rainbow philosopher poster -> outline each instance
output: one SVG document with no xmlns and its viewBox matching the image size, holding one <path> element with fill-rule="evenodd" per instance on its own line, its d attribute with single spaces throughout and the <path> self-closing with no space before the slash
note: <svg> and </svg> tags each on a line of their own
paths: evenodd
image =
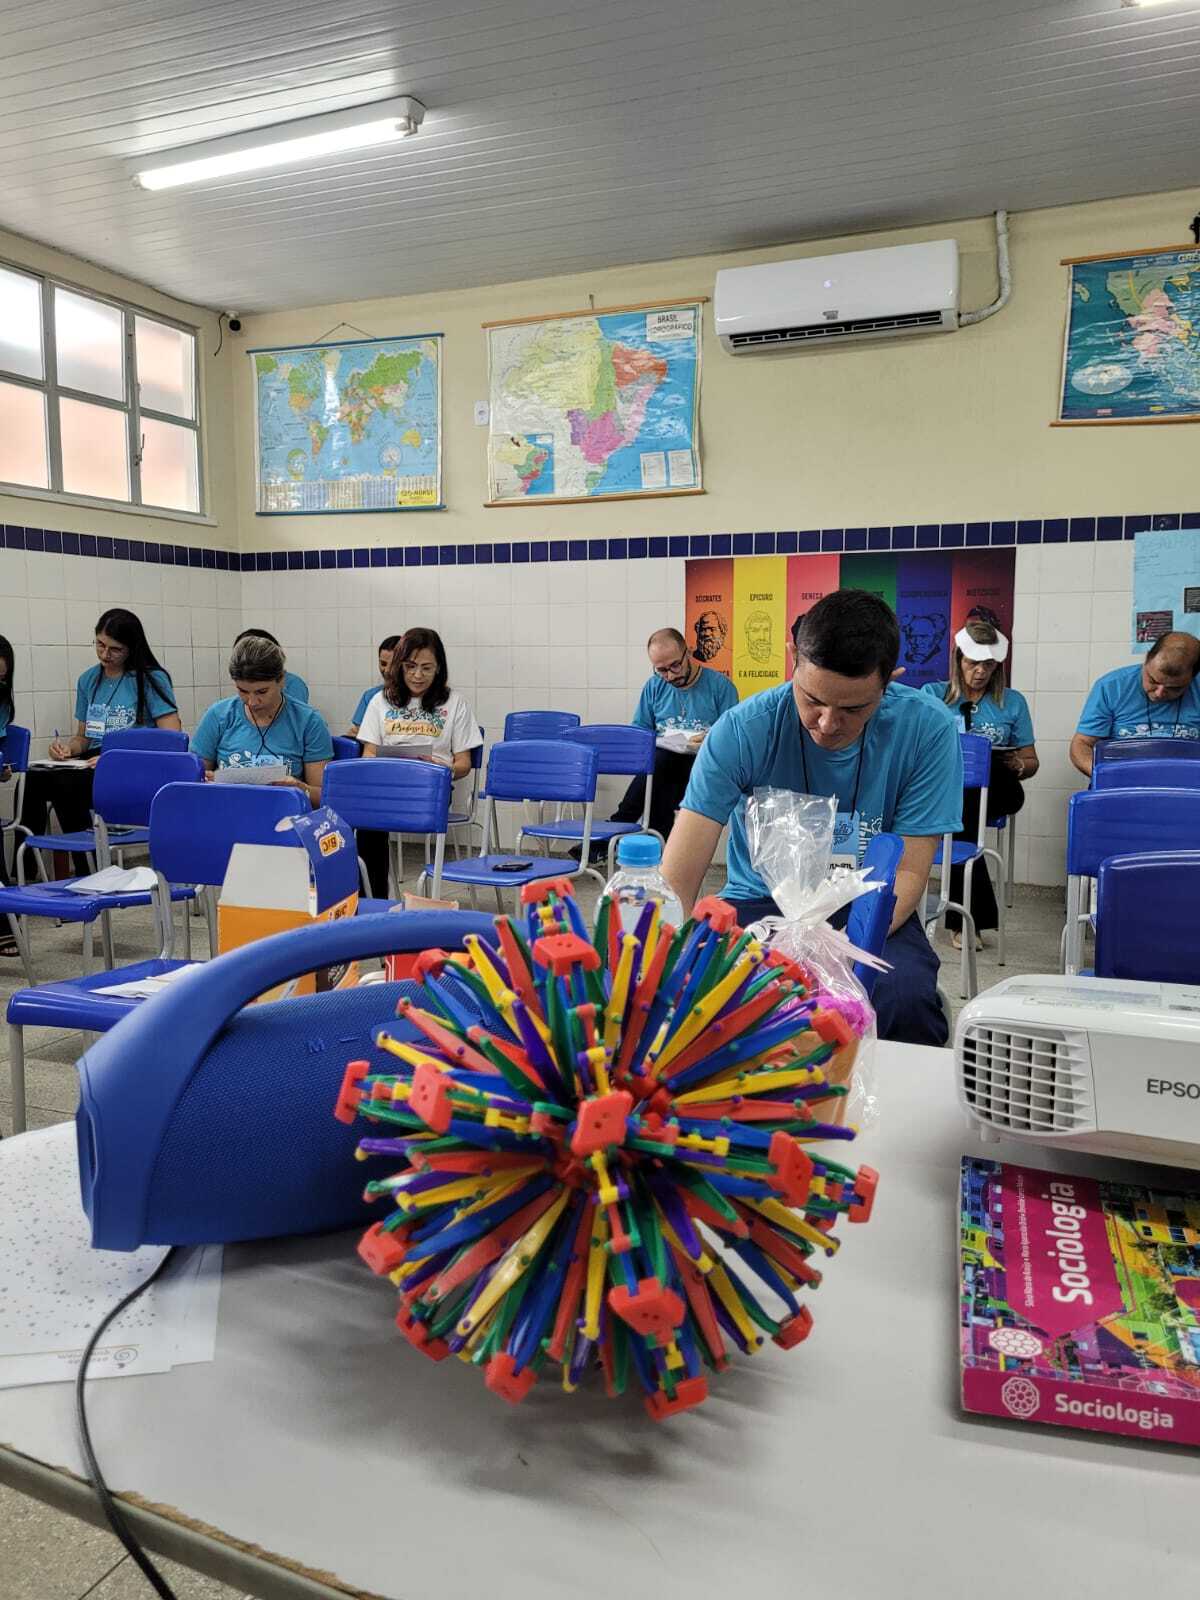
<svg viewBox="0 0 1200 1600">
<path fill-rule="evenodd" d="M 880 595 L 896 612 L 900 624 L 902 681 L 915 687 L 947 678 L 954 633 L 974 614 L 1011 636 L 1015 553 L 1011 548 L 849 554 L 831 553 L 690 560 L 687 564 L 685 633 L 694 658 L 733 679 L 741 698 L 786 681 L 790 673 L 790 631 L 793 621 L 827 593 L 840 588 L 862 588 Z"/>
</svg>

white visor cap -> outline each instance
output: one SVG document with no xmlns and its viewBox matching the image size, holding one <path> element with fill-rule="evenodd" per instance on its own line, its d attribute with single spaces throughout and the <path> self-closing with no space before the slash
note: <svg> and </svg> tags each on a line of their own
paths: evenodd
<svg viewBox="0 0 1200 1600">
<path fill-rule="evenodd" d="M 1005 662 L 1009 648 L 1009 640 L 997 630 L 997 637 L 995 643 L 983 643 L 973 639 L 965 627 L 955 634 L 955 644 L 967 660 L 978 662 L 988 661 Z"/>
</svg>

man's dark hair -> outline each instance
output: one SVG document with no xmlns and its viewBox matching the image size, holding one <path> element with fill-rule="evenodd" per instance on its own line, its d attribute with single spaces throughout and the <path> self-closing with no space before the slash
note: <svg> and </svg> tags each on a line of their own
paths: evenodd
<svg viewBox="0 0 1200 1600">
<path fill-rule="evenodd" d="M 687 642 L 683 635 L 673 627 L 665 627 L 654 631 L 647 641 L 647 650 L 652 645 L 659 642 L 668 642 L 673 644 L 678 648 L 686 650 Z"/>
<path fill-rule="evenodd" d="M 1188 673 L 1195 676 L 1200 665 L 1200 641 L 1194 636 L 1183 632 L 1174 631 L 1165 633 L 1156 639 L 1147 654 L 1147 661 L 1161 657 L 1163 667 L 1175 677 L 1181 677 Z"/>
<path fill-rule="evenodd" d="M 877 672 L 886 688 L 899 659 L 900 639 L 897 619 L 891 608 L 876 595 L 863 590 L 845 589 L 827 594 L 793 624 L 792 636 L 796 654 L 821 669 L 852 678 L 866 677 Z"/>
</svg>

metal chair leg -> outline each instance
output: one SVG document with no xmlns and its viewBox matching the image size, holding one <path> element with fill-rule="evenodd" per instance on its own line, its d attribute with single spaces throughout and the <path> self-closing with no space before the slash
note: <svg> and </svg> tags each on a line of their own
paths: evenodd
<svg viewBox="0 0 1200 1600">
<path fill-rule="evenodd" d="M 25 1066 L 23 1043 L 23 1030 L 19 1025 L 9 1024 L 10 1085 L 12 1108 L 13 1133 L 17 1134 L 26 1131 L 27 1121 Z"/>
<path fill-rule="evenodd" d="M 103 957 L 106 969 L 111 971 L 114 966 L 114 955 L 110 913 L 106 911 L 100 915 Z"/>
</svg>

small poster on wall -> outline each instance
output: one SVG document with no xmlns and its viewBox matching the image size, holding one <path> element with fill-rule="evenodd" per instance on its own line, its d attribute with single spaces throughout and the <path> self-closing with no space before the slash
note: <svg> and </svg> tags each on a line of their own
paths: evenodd
<svg viewBox="0 0 1200 1600">
<path fill-rule="evenodd" d="M 602 312 L 574 312 L 485 326 L 488 339 L 490 416 L 487 506 L 703 493 L 699 435 L 699 412 L 702 304 L 699 300 L 624 307 Z"/>
<path fill-rule="evenodd" d="M 441 334 L 414 337 L 371 339 L 249 351 L 254 376 L 257 515 L 273 515 L 442 509 L 441 464 Z"/>
<path fill-rule="evenodd" d="M 1070 269 L 1067 316 L 1057 425 L 1200 421 L 1200 248 L 1165 247 L 1133 254 L 1065 260 L 1062 264 Z"/>
<path fill-rule="evenodd" d="M 1136 533 L 1134 544 L 1133 650 L 1143 654 L 1153 642 L 1167 632 L 1178 631 L 1200 636 L 1200 528 L 1144 532 Z"/>
</svg>

